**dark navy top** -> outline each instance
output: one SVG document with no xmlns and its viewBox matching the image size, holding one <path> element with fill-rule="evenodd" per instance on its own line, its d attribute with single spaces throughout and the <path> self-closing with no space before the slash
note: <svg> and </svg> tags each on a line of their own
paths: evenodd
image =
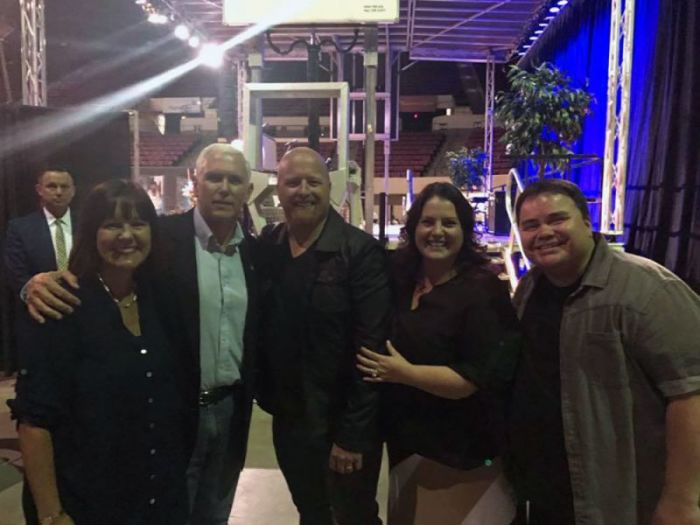
<svg viewBox="0 0 700 525">
<path fill-rule="evenodd" d="M 416 453 L 452 467 L 466 470 L 488 464 L 494 458 L 503 455 L 505 442 L 505 399 L 504 392 L 512 379 L 520 347 L 521 339 L 517 318 L 504 283 L 487 269 L 472 267 L 420 297 L 418 307 L 411 310 L 413 286 L 397 285 L 396 309 L 393 320 L 391 339 L 395 347 L 410 363 L 424 365 L 447 366 L 477 386 L 478 390 L 468 398 L 453 400 L 436 396 L 422 390 L 401 384 L 383 384 L 382 406 L 384 430 L 392 462 L 396 463 L 411 454 Z"/>
<path fill-rule="evenodd" d="M 187 506 L 185 470 L 188 457 L 184 443 L 186 409 L 178 388 L 176 347 L 170 345 L 158 317 L 153 295 L 143 286 L 139 287 L 138 303 L 142 337 L 133 336 L 123 325 L 118 307 L 98 282 L 82 282 L 77 294 L 82 303 L 73 314 L 60 321 L 49 321 L 44 325 L 36 325 L 20 352 L 20 371 L 16 387 L 16 400 L 9 402 L 14 417 L 35 426 L 46 428 L 51 432 L 59 493 L 65 510 L 77 524 L 185 524 Z"/>
</svg>

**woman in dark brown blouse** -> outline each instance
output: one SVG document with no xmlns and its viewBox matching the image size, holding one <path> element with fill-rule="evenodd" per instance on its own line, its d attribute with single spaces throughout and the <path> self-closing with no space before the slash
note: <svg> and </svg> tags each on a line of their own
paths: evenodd
<svg viewBox="0 0 700 525">
<path fill-rule="evenodd" d="M 357 366 L 366 376 L 366 381 L 383 384 L 382 417 L 394 482 L 390 497 L 389 520 L 393 524 L 423 523 L 421 516 L 431 523 L 463 523 L 468 515 L 483 525 L 509 525 L 514 513 L 508 487 L 502 474 L 500 460 L 504 444 L 504 392 L 512 378 L 520 342 L 517 320 L 505 285 L 486 267 L 487 261 L 475 240 L 473 210 L 457 188 L 448 183 L 433 183 L 423 190 L 408 213 L 405 244 L 394 257 L 395 307 L 391 338 L 387 345 L 388 355 L 382 355 L 363 348 Z M 440 502 L 426 500 L 422 488 L 442 489 Z"/>
</svg>

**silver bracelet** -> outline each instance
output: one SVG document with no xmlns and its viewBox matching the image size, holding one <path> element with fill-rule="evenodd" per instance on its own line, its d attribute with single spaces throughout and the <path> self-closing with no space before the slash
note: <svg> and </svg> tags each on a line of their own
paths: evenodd
<svg viewBox="0 0 700 525">
<path fill-rule="evenodd" d="M 60 509 L 56 514 L 50 515 L 39 519 L 40 525 L 51 525 L 57 520 L 66 514 L 63 509 Z"/>
</svg>

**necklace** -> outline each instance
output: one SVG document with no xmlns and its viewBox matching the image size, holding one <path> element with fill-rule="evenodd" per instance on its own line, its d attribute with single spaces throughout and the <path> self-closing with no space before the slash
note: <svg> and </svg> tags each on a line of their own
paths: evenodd
<svg viewBox="0 0 700 525">
<path fill-rule="evenodd" d="M 123 299 L 121 301 L 115 297 L 110 289 L 106 284 L 100 274 L 98 272 L 97 276 L 104 289 L 108 294 L 112 300 L 116 303 L 118 307 L 122 308 L 127 309 L 134 305 L 137 301 L 138 297 L 136 293 L 134 292 L 131 293 L 131 300 L 127 301 Z"/>
</svg>

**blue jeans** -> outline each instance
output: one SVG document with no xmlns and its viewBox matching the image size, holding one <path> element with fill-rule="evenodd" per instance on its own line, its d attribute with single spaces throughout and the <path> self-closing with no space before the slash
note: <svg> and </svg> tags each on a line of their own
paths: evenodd
<svg viewBox="0 0 700 525">
<path fill-rule="evenodd" d="M 239 461 L 231 461 L 227 458 L 238 457 L 240 451 L 231 451 L 238 441 L 232 436 L 232 432 L 239 431 L 233 423 L 237 411 L 245 410 L 238 396 L 233 393 L 217 403 L 200 408 L 198 428 L 196 444 L 187 471 L 187 481 L 190 509 L 189 525 L 226 525 L 230 515 L 236 488 L 242 465 Z"/>
</svg>

